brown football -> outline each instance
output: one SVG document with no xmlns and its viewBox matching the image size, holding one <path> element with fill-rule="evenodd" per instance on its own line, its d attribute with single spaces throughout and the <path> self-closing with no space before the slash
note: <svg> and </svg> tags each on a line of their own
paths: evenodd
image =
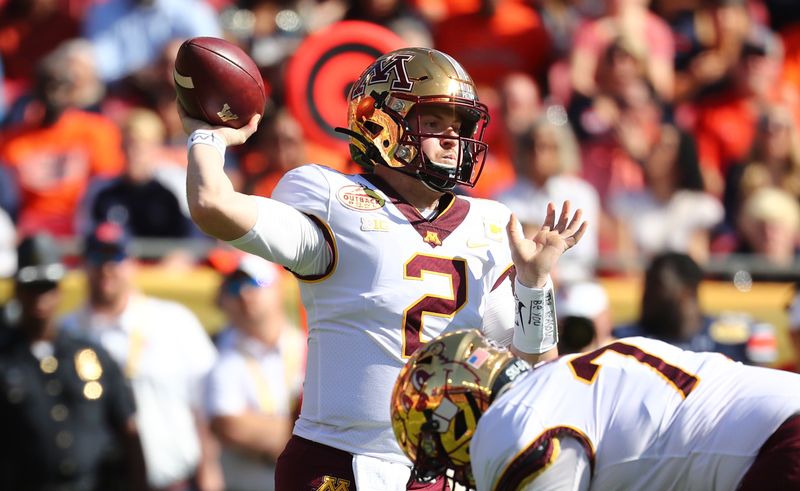
<svg viewBox="0 0 800 491">
<path fill-rule="evenodd" d="M 264 82 L 256 64 L 241 48 L 225 40 L 211 37 L 195 37 L 184 42 L 180 47 L 177 55 L 173 74 L 178 100 L 189 116 L 205 121 L 215 126 L 224 126 L 239 128 L 247 124 L 254 114 L 263 115 L 266 102 L 266 94 Z"/>
</svg>

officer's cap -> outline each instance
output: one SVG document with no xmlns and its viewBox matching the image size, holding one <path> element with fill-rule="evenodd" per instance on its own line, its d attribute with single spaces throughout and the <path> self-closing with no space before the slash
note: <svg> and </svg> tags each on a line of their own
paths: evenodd
<svg viewBox="0 0 800 491">
<path fill-rule="evenodd" d="M 64 276 L 66 271 L 63 264 L 59 247 L 51 236 L 45 233 L 37 233 L 26 238 L 20 243 L 17 250 L 18 266 L 15 279 L 18 284 L 27 284 L 41 282 L 58 283 Z"/>
</svg>

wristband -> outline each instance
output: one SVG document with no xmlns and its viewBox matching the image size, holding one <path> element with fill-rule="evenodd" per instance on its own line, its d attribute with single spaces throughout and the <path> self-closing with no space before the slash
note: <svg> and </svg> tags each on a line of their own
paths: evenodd
<svg viewBox="0 0 800 491">
<path fill-rule="evenodd" d="M 189 136 L 187 144 L 187 150 L 198 144 L 211 146 L 217 150 L 224 161 L 225 157 L 225 152 L 227 145 L 224 139 L 214 134 L 213 130 L 201 129 L 197 129 Z"/>
<path fill-rule="evenodd" d="M 514 292 L 516 303 L 516 311 L 513 338 L 513 345 L 522 352 L 529 354 L 542 354 L 556 347 L 558 340 L 558 334 L 553 285 L 549 275 L 546 284 L 541 288 L 528 288 L 515 279 Z"/>
</svg>

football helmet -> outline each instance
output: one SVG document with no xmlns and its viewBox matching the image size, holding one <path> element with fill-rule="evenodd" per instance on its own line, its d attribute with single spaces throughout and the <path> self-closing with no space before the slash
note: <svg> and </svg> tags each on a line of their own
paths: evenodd
<svg viewBox="0 0 800 491">
<path fill-rule="evenodd" d="M 447 333 L 433 339 L 414 353 L 400 372 L 393 390 L 391 406 L 391 420 L 396 439 L 406 455 L 414 464 L 413 479 L 425 482 L 445 474 L 446 469 L 453 469 L 453 480 L 471 489 L 476 488 L 470 464 L 469 445 L 480 417 L 490 404 L 513 380 L 530 368 L 528 364 L 486 338 L 480 331 L 472 329 Z"/>
<path fill-rule="evenodd" d="M 371 169 L 376 165 L 385 165 L 419 178 L 431 188 L 441 191 L 451 190 L 458 183 L 472 188 L 478 180 L 486 157 L 487 145 L 482 139 L 489 117 L 487 107 L 478 101 L 476 88 L 471 78 L 460 64 L 448 55 L 434 49 L 422 48 L 403 48 L 383 55 L 365 70 L 349 91 L 348 128 L 335 129 L 350 136 L 350 151 L 353 159 L 363 167 Z M 419 122 L 421 112 L 428 104 L 453 108 L 461 123 L 457 136 L 422 132 Z M 433 162 L 421 151 L 421 141 L 426 138 L 455 139 L 458 149 L 457 166 Z"/>
</svg>

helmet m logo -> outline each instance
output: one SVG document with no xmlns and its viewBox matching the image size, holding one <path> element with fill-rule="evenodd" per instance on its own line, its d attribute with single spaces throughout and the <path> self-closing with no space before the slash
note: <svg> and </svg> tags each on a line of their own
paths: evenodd
<svg viewBox="0 0 800 491">
<path fill-rule="evenodd" d="M 371 66 L 365 74 L 361 77 L 353 91 L 351 98 L 362 96 L 365 92 L 366 86 L 377 83 L 385 83 L 389 81 L 391 73 L 395 74 L 390 86 L 391 90 L 395 90 L 405 92 L 410 92 L 413 87 L 413 83 L 409 78 L 406 66 L 407 62 L 413 58 L 413 55 L 407 54 L 398 54 L 391 57 L 379 60 Z"/>
<path fill-rule="evenodd" d="M 321 486 L 317 488 L 317 491 L 350 491 L 350 481 L 348 480 L 342 479 L 335 477 L 325 475 Z"/>
</svg>

